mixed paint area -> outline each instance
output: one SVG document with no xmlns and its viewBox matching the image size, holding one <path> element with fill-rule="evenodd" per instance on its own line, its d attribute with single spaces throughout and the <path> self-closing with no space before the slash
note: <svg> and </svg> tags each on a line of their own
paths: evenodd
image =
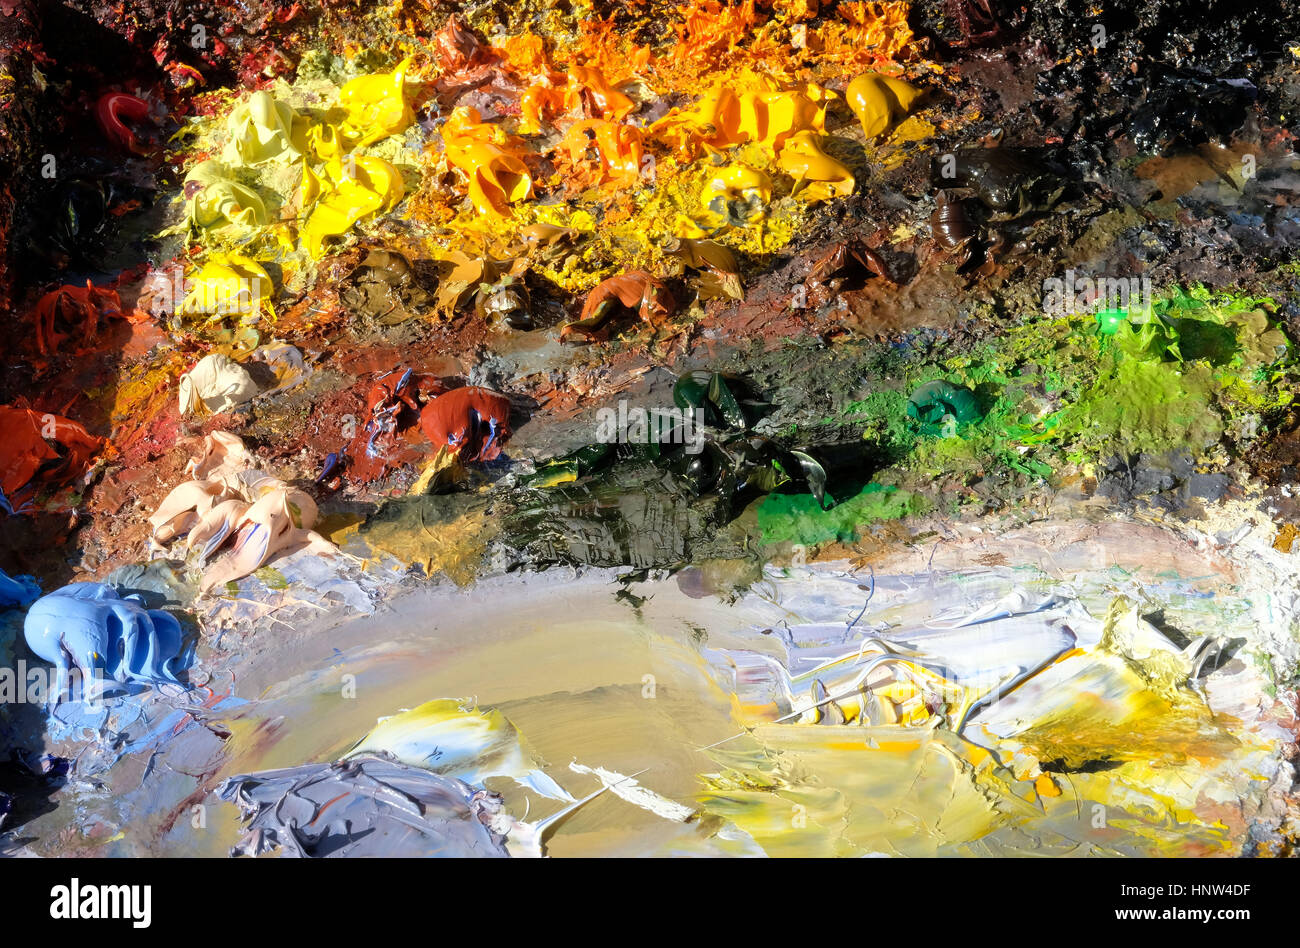
<svg viewBox="0 0 1300 948">
<path fill-rule="evenodd" d="M 36 856 L 1282 856 L 1296 840 L 1298 432 L 1294 253 L 1300 17 L 1279 8 L 1245 15 L 1222 4 L 1148 4 L 1082 13 L 963 0 L 260 4 L 16 2 L 0 6 L 0 155 L 6 347 L 0 401 L 0 852 Z"/>
</svg>

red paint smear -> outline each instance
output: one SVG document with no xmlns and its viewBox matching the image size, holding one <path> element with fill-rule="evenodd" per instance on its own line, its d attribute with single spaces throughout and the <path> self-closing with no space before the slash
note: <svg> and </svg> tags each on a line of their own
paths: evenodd
<svg viewBox="0 0 1300 948">
<path fill-rule="evenodd" d="M 511 408 L 509 400 L 500 394 L 478 387 L 463 387 L 439 396 L 425 406 L 420 413 L 420 427 L 436 448 L 451 446 L 457 448 L 463 461 L 489 461 L 499 456 L 503 444 L 511 435 L 509 420 Z M 488 420 L 496 422 L 497 434 L 489 441 Z"/>
</svg>

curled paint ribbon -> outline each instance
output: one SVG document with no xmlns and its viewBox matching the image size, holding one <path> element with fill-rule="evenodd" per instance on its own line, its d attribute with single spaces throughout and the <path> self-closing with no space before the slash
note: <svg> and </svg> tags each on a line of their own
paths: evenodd
<svg viewBox="0 0 1300 948">
<path fill-rule="evenodd" d="M 124 148 L 136 154 L 144 154 L 147 150 L 144 144 L 132 129 L 124 123 L 123 118 L 138 122 L 149 118 L 149 104 L 139 97 L 124 93 L 116 92 L 103 95 L 96 101 L 95 112 L 98 122 L 107 137 Z"/>
</svg>

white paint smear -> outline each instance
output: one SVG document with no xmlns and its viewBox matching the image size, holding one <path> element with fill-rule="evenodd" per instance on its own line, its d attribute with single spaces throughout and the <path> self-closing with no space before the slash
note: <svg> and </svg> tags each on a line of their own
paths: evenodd
<svg viewBox="0 0 1300 948">
<path fill-rule="evenodd" d="M 601 768 L 592 768 L 573 762 L 568 766 L 576 773 L 594 775 L 607 787 L 609 791 L 629 803 L 670 821 L 685 822 L 694 814 L 693 810 L 639 785 L 638 781 L 633 778 Z"/>
</svg>

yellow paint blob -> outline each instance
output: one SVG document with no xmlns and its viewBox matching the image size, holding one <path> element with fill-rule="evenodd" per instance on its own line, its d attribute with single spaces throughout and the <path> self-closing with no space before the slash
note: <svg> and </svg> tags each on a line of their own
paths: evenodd
<svg viewBox="0 0 1300 948">
<path fill-rule="evenodd" d="M 190 195 L 187 204 L 187 214 L 190 224 L 196 229 L 209 230 L 231 227 L 250 233 L 267 223 L 268 217 L 264 202 L 254 190 L 234 180 L 229 169 L 219 161 L 209 160 L 196 165 L 185 178 L 185 193 Z"/>
<path fill-rule="evenodd" d="M 758 91 L 746 93 L 740 97 L 741 111 L 741 129 L 749 139 L 777 153 L 781 152 L 787 140 L 801 133 L 824 131 L 825 107 L 834 94 L 813 84 L 808 84 L 802 88 L 784 91 Z"/>
<path fill-rule="evenodd" d="M 691 158 L 702 145 L 713 150 L 748 142 L 758 143 L 773 153 L 779 152 L 788 138 L 801 131 L 824 132 L 825 108 L 835 94 L 812 83 L 789 89 L 782 89 L 770 77 L 756 76 L 749 79 L 749 88 L 738 92 L 733 83 L 718 83 L 689 110 L 671 113 L 654 124 L 651 131 L 659 138 L 672 145 L 682 158 Z"/>
<path fill-rule="evenodd" d="M 405 75 L 411 59 L 402 60 L 393 72 L 356 77 L 340 88 L 339 103 L 348 112 L 340 131 L 357 147 L 362 147 L 403 131 L 414 121 L 414 114 L 405 97 Z"/>
<path fill-rule="evenodd" d="M 882 76 L 881 80 L 894 97 L 903 116 L 911 113 L 915 104 L 923 96 L 923 91 L 901 79 L 889 76 Z"/>
<path fill-rule="evenodd" d="M 766 204 L 770 203 L 772 186 L 770 178 L 763 172 L 745 165 L 733 164 L 720 169 L 707 181 L 701 197 L 704 208 L 728 223 L 751 223 L 762 219 L 765 215 Z"/>
<path fill-rule="evenodd" d="M 868 72 L 854 79 L 846 90 L 847 103 L 858 118 L 867 137 L 874 138 L 885 132 L 891 124 L 907 116 L 923 93 L 903 80 Z"/>
<path fill-rule="evenodd" d="M 317 161 L 328 161 L 342 156 L 347 150 L 342 135 L 337 127 L 326 123 L 310 127 L 305 135 L 309 152 Z"/>
<path fill-rule="evenodd" d="M 855 178 L 849 169 L 822 151 L 818 135 L 810 131 L 801 131 L 792 135 L 785 145 L 777 159 L 778 166 L 795 180 L 793 193 L 813 203 L 851 195 L 855 186 Z"/>
<path fill-rule="evenodd" d="M 313 205 L 302 232 L 302 240 L 312 258 L 322 257 L 326 239 L 345 235 L 356 222 L 370 215 L 391 209 L 402 199 L 404 188 L 400 174 L 391 164 L 379 158 L 350 156 L 347 160 L 335 158 L 326 164 L 320 176 L 305 166 L 302 187 L 302 203 L 304 208 Z"/>
<path fill-rule="evenodd" d="M 269 302 L 274 284 L 265 269 L 255 261 L 236 253 L 218 253 L 209 257 L 194 275 L 187 278 L 187 291 L 180 310 L 187 315 L 206 315 L 216 319 L 231 315 L 240 316 L 244 322 L 252 322 L 264 311 L 274 315 Z"/>
<path fill-rule="evenodd" d="M 1061 795 L 1061 790 L 1057 785 L 1054 779 L 1048 774 L 1042 772 L 1035 780 L 1035 790 L 1040 796 L 1049 797 L 1057 797 Z"/>
<path fill-rule="evenodd" d="M 306 121 L 287 104 L 276 100 L 268 92 L 256 91 L 246 101 L 233 109 L 227 118 L 226 127 L 229 139 L 223 151 L 223 159 L 231 165 L 240 166 L 256 165 L 271 161 L 293 161 L 302 157 L 302 152 L 294 141 L 296 123 L 302 129 Z"/>
</svg>

